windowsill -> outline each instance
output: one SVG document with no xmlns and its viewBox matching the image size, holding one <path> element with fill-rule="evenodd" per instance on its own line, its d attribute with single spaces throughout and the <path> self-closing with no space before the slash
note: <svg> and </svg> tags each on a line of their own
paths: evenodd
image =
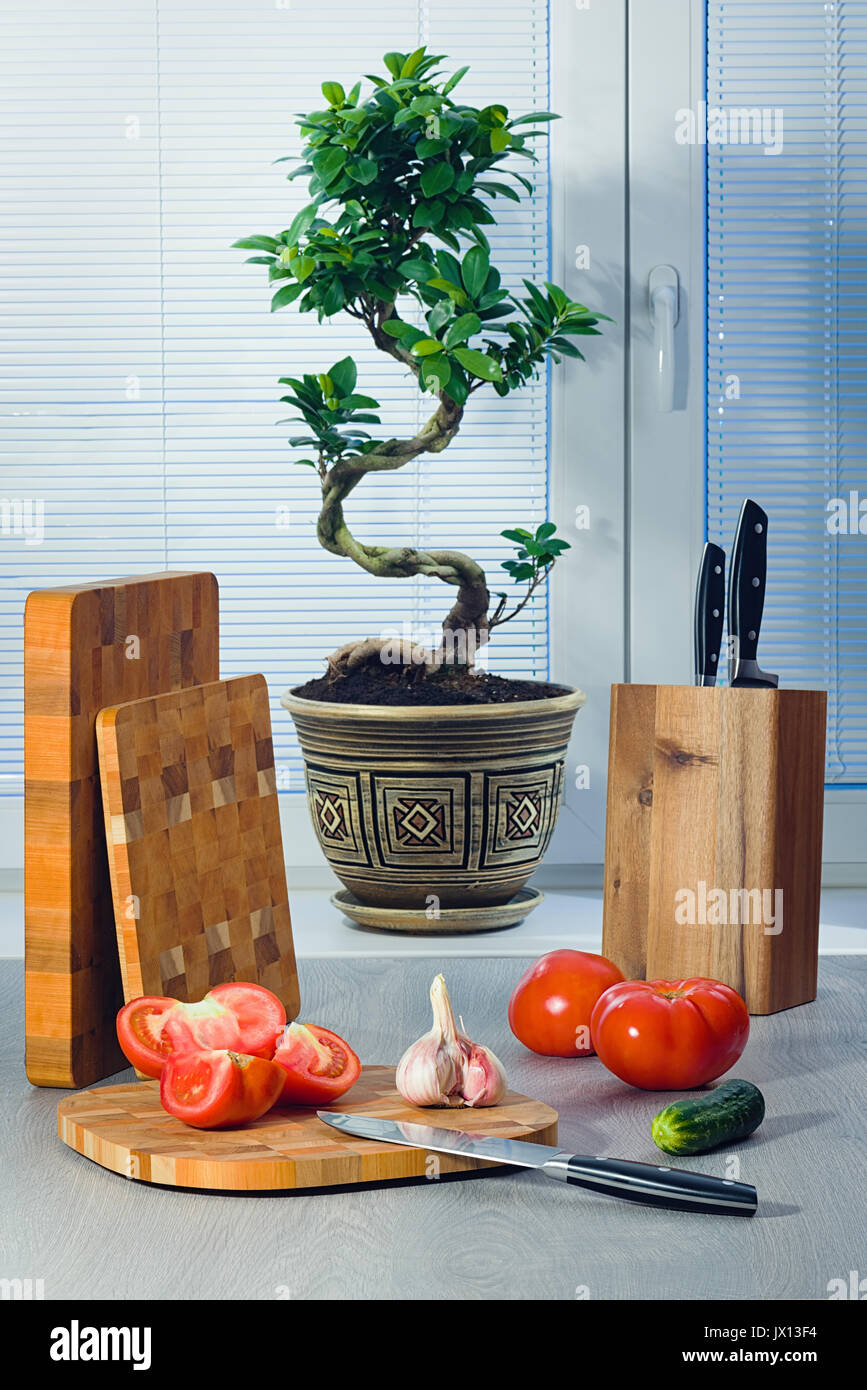
<svg viewBox="0 0 867 1390">
<path fill-rule="evenodd" d="M 329 903 L 331 888 L 299 888 L 289 892 L 297 957 L 401 957 L 510 956 L 531 958 L 562 947 L 598 952 L 601 948 L 602 893 L 594 888 L 544 887 L 544 900 L 526 920 L 514 927 L 468 935 L 464 933 L 411 935 L 365 929 L 351 923 Z M 828 888 L 823 890 L 819 949 L 822 954 L 867 953 L 867 888 Z M 23 956 L 23 894 L 0 892 L 0 957 Z"/>
<path fill-rule="evenodd" d="M 474 933 L 430 933 L 414 935 L 358 927 L 331 905 L 327 890 L 305 890 L 289 894 L 297 956 L 521 956 L 534 957 L 562 946 L 598 952 L 601 948 L 602 893 L 597 889 L 544 888 L 544 899 L 524 921 L 512 927 Z"/>
</svg>

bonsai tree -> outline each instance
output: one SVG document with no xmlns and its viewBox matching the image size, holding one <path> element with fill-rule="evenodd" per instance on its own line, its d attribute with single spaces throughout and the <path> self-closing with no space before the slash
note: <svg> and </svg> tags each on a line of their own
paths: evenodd
<svg viewBox="0 0 867 1390">
<path fill-rule="evenodd" d="M 381 578 L 430 577 L 457 589 L 438 652 L 404 651 L 403 658 L 435 667 L 445 662 L 468 663 L 489 632 L 521 611 L 568 545 L 551 523 L 502 531 L 519 549 L 502 567 L 523 591 L 510 609 L 502 592 L 493 611 L 486 575 L 476 560 L 458 551 L 369 544 L 351 532 L 343 505 L 368 474 L 402 468 L 423 453 L 441 453 L 455 438 L 471 396 L 484 388 L 504 397 L 532 380 L 549 358 L 582 357 L 573 338 L 596 334 L 599 318 L 548 281 L 541 289 L 525 279 L 526 298 L 503 289 L 484 229 L 497 221 L 491 208 L 498 198 L 518 202 L 533 185 L 512 166 L 515 156 L 535 161 L 530 139 L 544 132 L 531 127 L 557 118 L 547 111 L 511 117 L 504 105 L 466 106 L 452 96 L 467 67 L 444 78 L 437 69 L 443 58 L 420 48 L 411 53 L 386 53 L 386 76 L 369 75 L 371 94 L 363 99 L 361 81 L 347 93 L 337 80 L 321 84 L 327 107 L 299 117 L 303 156 L 288 178 L 306 178 L 311 199 L 283 233 L 245 237 L 234 245 L 257 252 L 249 261 L 267 266 L 275 311 L 291 304 L 324 320 L 342 312 L 361 323 L 379 350 L 393 358 L 417 390 L 432 397 L 432 414 L 414 437 L 373 439 L 364 426 L 380 424 L 378 401 L 356 390 L 358 371 L 350 355 L 323 371 L 281 379 L 286 401 L 307 431 L 288 440 L 318 474 L 323 498 L 316 531 L 323 547 Z M 349 642 L 330 658 L 332 672 L 344 672 L 383 654 L 381 641 Z"/>
</svg>

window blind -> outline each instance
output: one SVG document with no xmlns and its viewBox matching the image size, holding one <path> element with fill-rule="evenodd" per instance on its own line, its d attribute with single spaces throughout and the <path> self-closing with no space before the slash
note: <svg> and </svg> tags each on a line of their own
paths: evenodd
<svg viewBox="0 0 867 1390">
<path fill-rule="evenodd" d="M 750 494 L 769 512 L 769 579 L 760 660 L 788 686 L 825 686 L 829 695 L 827 780 L 842 783 L 867 783 L 867 253 L 867 4 L 864 0 L 710 0 L 707 12 L 707 346 L 708 358 L 707 523 L 709 537 L 729 548 L 741 500 Z M 743 109 L 760 142 L 744 143 Z M 710 130 L 728 138 L 715 144 Z M 765 152 L 779 139 L 779 152 Z"/>
<path fill-rule="evenodd" d="M 285 228 L 307 199 L 302 180 L 288 184 L 276 159 L 300 151 L 295 114 L 321 106 L 320 82 L 381 70 L 383 52 L 426 44 L 456 67 L 471 64 L 458 93 L 476 105 L 502 100 L 514 114 L 548 106 L 548 7 L 545 0 L 370 0 L 335 0 L 323 9 L 290 0 L 93 0 L 4 0 L 0 9 L 0 142 L 4 191 L 0 221 L 3 495 L 3 593 L 0 608 L 0 771 L 6 791 L 19 789 L 22 764 L 22 615 L 25 596 L 33 588 L 163 568 L 213 568 L 221 584 L 223 675 L 262 670 L 271 689 L 279 785 L 295 791 L 304 788 L 291 720 L 278 704 L 283 689 L 322 672 L 324 655 L 343 641 L 405 623 L 436 633 L 454 591 L 429 581 L 379 581 L 317 546 L 318 481 L 311 469 L 294 466 L 277 377 L 322 370 L 349 351 L 359 363 L 358 389 L 381 400 L 384 434 L 412 433 L 433 408 L 345 315 L 323 325 L 290 309 L 271 315 L 265 274 L 230 245 L 239 236 Z M 547 387 L 544 379 L 504 401 L 488 389 L 473 396 L 460 434 L 444 454 L 366 480 L 346 506 L 351 526 L 362 539 L 465 549 L 483 564 L 495 589 L 500 561 L 513 551 L 500 530 L 545 519 L 547 503 Z M 510 290 L 548 275 L 548 181 L 544 138 L 535 141 L 540 163 L 517 162 L 535 190 L 519 205 L 497 199 L 492 257 Z M 542 596 L 497 635 L 490 666 L 504 674 L 545 677 L 547 670 L 547 608 Z"/>
</svg>

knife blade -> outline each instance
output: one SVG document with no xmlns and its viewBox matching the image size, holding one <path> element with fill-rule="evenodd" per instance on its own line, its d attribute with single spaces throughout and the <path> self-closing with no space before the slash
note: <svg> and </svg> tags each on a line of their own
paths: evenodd
<svg viewBox="0 0 867 1390">
<path fill-rule="evenodd" d="M 352 1113 L 317 1111 L 318 1118 L 340 1131 L 365 1139 L 454 1154 L 495 1163 L 535 1169 L 551 1177 L 598 1193 L 652 1206 L 697 1213 L 754 1216 L 758 1203 L 755 1187 L 699 1172 L 609 1158 L 573 1154 L 551 1147 L 510 1139 Z"/>
<path fill-rule="evenodd" d="M 695 682 L 696 686 L 715 686 L 717 677 L 724 622 L 725 592 L 725 551 L 719 546 L 708 541 L 704 547 L 697 580 L 694 610 L 694 624 Z"/>
<path fill-rule="evenodd" d="M 734 687 L 778 687 L 778 675 L 763 671 L 757 663 L 757 649 L 765 598 L 767 567 L 767 514 L 754 500 L 747 498 L 743 503 L 737 527 L 729 577 L 729 601 L 728 620 L 730 685 Z"/>
</svg>

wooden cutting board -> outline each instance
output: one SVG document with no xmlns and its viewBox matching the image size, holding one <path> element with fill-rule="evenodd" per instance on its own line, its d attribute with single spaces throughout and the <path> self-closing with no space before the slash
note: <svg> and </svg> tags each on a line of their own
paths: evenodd
<svg viewBox="0 0 867 1390">
<path fill-rule="evenodd" d="M 264 677 L 258 674 L 215 682 L 101 710 L 96 723 L 110 871 L 125 999 L 158 994 L 186 1001 L 199 1001 L 213 985 L 233 980 L 259 982 L 281 998 L 291 1019 L 298 1013 L 299 999 L 276 784 L 268 692 Z"/>
<path fill-rule="evenodd" d="M 29 595 L 25 610 L 25 1019 L 27 1076 L 33 1085 L 80 1088 L 126 1066 L 115 1036 L 115 1015 L 123 1001 L 105 843 L 94 722 L 100 707 L 218 678 L 218 581 L 212 573 L 166 572 L 38 591 Z"/>
<path fill-rule="evenodd" d="M 259 1191 L 321 1187 L 439 1175 L 501 1166 L 471 1159 L 360 1139 L 337 1131 L 318 1119 L 313 1109 L 276 1109 L 252 1124 L 236 1131 L 198 1131 L 169 1116 L 160 1105 L 158 1081 L 93 1089 L 61 1100 L 58 1106 L 58 1133 L 66 1145 L 115 1173 L 160 1185 L 221 1190 Z M 369 1066 L 345 1099 L 326 1108 L 551 1145 L 557 1142 L 558 1113 L 542 1103 L 509 1091 L 500 1106 L 480 1109 L 419 1109 L 405 1102 L 394 1088 L 394 1068 Z"/>
</svg>

